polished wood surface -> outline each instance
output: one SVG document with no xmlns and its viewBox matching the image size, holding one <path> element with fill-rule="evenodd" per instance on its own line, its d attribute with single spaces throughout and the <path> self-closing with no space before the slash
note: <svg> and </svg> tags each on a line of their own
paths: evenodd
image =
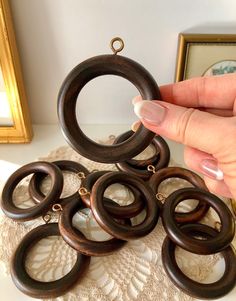
<svg viewBox="0 0 236 301">
<path fill-rule="evenodd" d="M 127 159 L 125 162 L 132 166 L 136 167 L 140 167 L 140 168 L 144 167 L 145 168 L 149 165 L 154 165 L 158 158 L 159 158 L 160 150 L 156 144 L 155 143 L 155 138 L 153 138 L 153 139 L 150 143 L 154 149 L 154 153 L 150 158 L 141 160 L 139 158 L 138 160 L 133 158 L 131 159 Z M 130 138 L 134 132 L 132 130 L 124 132 L 115 139 L 113 144 L 121 143 L 126 140 Z"/>
<path fill-rule="evenodd" d="M 33 200 L 37 203 L 42 202 L 45 197 L 44 193 L 42 192 L 40 188 L 43 181 L 46 176 L 46 174 L 39 173 L 35 173 L 32 177 L 29 183 L 28 187 L 29 193 Z M 62 171 L 67 171 L 75 173 L 75 175 L 79 173 L 83 173 L 85 177 L 89 174 L 89 171 L 83 165 L 73 161 L 69 160 L 60 160 L 56 161 L 50 162 L 55 165 Z M 71 195 L 65 197 L 61 197 L 57 200 L 55 200 L 56 203 L 60 203 L 63 206 L 72 200 L 77 196 L 78 198 L 78 191 L 77 191 Z"/>
<path fill-rule="evenodd" d="M 154 166 L 155 170 L 158 170 L 167 167 L 169 163 L 170 157 L 170 151 L 168 146 L 164 139 L 160 136 L 155 136 L 151 142 L 151 143 L 155 148 L 157 155 L 155 156 L 155 160 L 153 163 L 153 158 L 151 158 L 145 162 L 145 160 L 140 160 L 140 164 L 138 160 L 131 159 L 130 161 L 126 160 L 121 162 L 116 163 L 117 168 L 122 171 L 128 172 L 141 178 L 144 180 L 147 180 L 152 176 L 153 172 L 148 170 L 147 168 L 150 164 L 149 163 Z M 114 143 L 121 143 L 123 142 L 125 137 L 129 137 L 131 136 L 133 132 L 129 131 L 130 132 L 125 133 L 117 138 Z"/>
<path fill-rule="evenodd" d="M 60 279 L 48 282 L 42 282 L 34 279 L 30 277 L 26 270 L 25 263 L 27 255 L 32 247 L 39 241 L 44 238 L 50 236 L 59 236 L 60 234 L 57 223 L 50 223 L 48 224 L 42 225 L 30 231 L 23 239 L 18 246 L 12 258 L 11 263 L 11 276 L 13 281 L 17 288 L 25 294 L 34 298 L 55 298 L 60 296 L 64 294 L 68 291 L 83 278 L 89 267 L 90 257 L 77 253 L 77 258 L 72 270 Z"/>
<path fill-rule="evenodd" d="M 42 216 L 48 212 L 51 208 L 54 203 L 58 200 L 61 194 L 63 186 L 63 178 L 62 174 L 60 170 L 57 166 L 52 164 L 48 162 L 40 161 L 30 163 L 23 166 L 16 171 L 10 176 L 5 185 L 2 192 L 1 207 L 4 213 L 10 218 L 19 221 L 25 221 L 30 220 L 37 217 Z M 15 205 L 13 199 L 13 193 L 17 185 L 22 179 L 31 174 L 36 172 L 45 173 L 49 175 L 52 181 L 50 190 L 43 200 L 35 206 L 25 209 L 20 208 Z"/>
<path fill-rule="evenodd" d="M 234 219 L 228 207 L 224 202 L 214 195 L 206 191 L 200 189 L 194 188 L 184 188 L 176 191 L 169 196 L 168 197 L 165 202 L 162 209 L 162 222 L 166 232 L 170 239 L 176 243 L 177 245 L 190 252 L 198 254 L 211 254 L 219 252 L 224 249 L 230 244 L 234 237 L 235 233 L 235 224 Z M 215 237 L 205 240 L 201 240 L 190 237 L 184 233 L 181 229 L 179 225 L 174 218 L 176 206 L 182 201 L 187 199 L 192 199 L 201 200 L 207 202 L 216 212 L 220 218 L 221 228 L 220 232 Z"/>
<path fill-rule="evenodd" d="M 93 187 L 91 195 L 91 208 L 94 216 L 99 225 L 107 232 L 113 236 L 120 239 L 128 240 L 133 239 L 137 239 L 146 235 L 152 231 L 157 224 L 160 212 L 160 208 L 158 202 L 155 197 L 151 189 L 146 185 L 144 181 L 137 177 L 128 173 L 122 172 L 113 172 L 104 175 L 97 180 Z M 127 184 L 133 186 L 138 189 L 142 197 L 144 203 L 145 201 L 146 214 L 145 218 L 140 224 L 131 226 L 127 225 L 121 225 L 116 222 L 110 215 L 106 210 L 103 201 L 103 196 L 105 191 L 108 186 L 112 184 L 121 182 L 122 181 Z"/>
<path fill-rule="evenodd" d="M 70 145 L 78 152 L 85 157 L 94 161 L 108 163 L 113 163 L 123 161 L 132 158 L 146 148 L 153 138 L 155 134 L 148 130 L 142 125 L 139 128 L 131 137 L 122 143 L 107 146 L 96 143 L 88 138 L 79 127 L 76 116 L 76 104 L 78 95 L 84 86 L 91 80 L 99 76 L 109 74 L 120 76 L 128 80 L 136 86 L 143 99 L 148 100 L 161 99 L 159 89 L 154 79 L 146 69 L 136 62 L 126 57 L 118 55 L 100 55 L 84 61 L 75 67 L 69 74 L 64 81 L 60 90 L 58 100 L 58 115 L 60 124 L 65 137 Z"/>
<path fill-rule="evenodd" d="M 166 272 L 170 279 L 178 288 L 182 290 L 187 294 L 195 298 L 200 299 L 217 299 L 227 294 L 235 287 L 236 283 L 236 256 L 234 248 L 231 245 L 223 249 L 220 254 L 224 258 L 225 264 L 225 270 L 221 278 L 215 282 L 204 284 L 206 283 L 200 283 L 191 279 L 184 274 L 179 267 L 176 261 L 175 254 L 176 244 L 167 236 L 162 246 L 162 258 L 163 266 Z M 219 233 L 214 229 L 206 225 L 200 224 L 187 224 L 181 226 L 181 231 L 192 238 L 197 235 L 207 240 L 218 236 Z"/>
<path fill-rule="evenodd" d="M 204 181 L 201 177 L 192 171 L 188 170 L 184 168 L 176 167 L 168 167 L 157 171 L 152 176 L 149 180 L 149 184 L 156 195 L 159 191 L 158 190 L 161 183 L 165 180 L 171 178 L 177 178 L 184 179 L 197 188 L 199 188 L 208 191 Z M 195 222 L 201 220 L 205 216 L 209 209 L 209 204 L 199 199 L 197 206 L 192 210 L 188 212 L 175 212 L 174 216 L 176 221 L 179 223 Z"/>
<path fill-rule="evenodd" d="M 84 206 L 80 198 L 79 199 L 75 199 L 69 203 L 64 207 L 59 220 L 59 226 L 60 232 L 63 238 L 71 247 L 80 252 L 86 255 L 95 256 L 104 256 L 114 252 L 121 248 L 125 245 L 126 241 L 118 239 L 113 238 L 105 241 L 94 241 L 87 238 L 85 236 L 83 233 L 73 226 L 72 219 L 76 212 L 83 209 Z"/>
<path fill-rule="evenodd" d="M 134 187 L 130 185 L 128 185 L 124 182 L 123 182 L 118 183 L 128 187 L 127 188 L 132 192 L 134 199 L 134 200 L 131 204 L 123 206 L 117 206 L 118 204 L 111 200 L 105 197 L 103 198 L 104 202 L 104 205 L 106 209 L 113 217 L 118 218 L 130 218 L 134 217 L 140 213 L 143 209 L 145 204 L 144 203 L 141 198 L 141 195 L 139 191 Z M 99 178 L 105 174 L 109 173 L 111 171 L 97 171 L 89 174 L 83 181 L 81 185 L 90 193 L 87 194 L 81 194 L 81 198 L 85 205 L 89 208 L 91 207 L 90 196 L 91 198 L 90 192 L 92 191 L 92 188 L 95 183 Z"/>
</svg>

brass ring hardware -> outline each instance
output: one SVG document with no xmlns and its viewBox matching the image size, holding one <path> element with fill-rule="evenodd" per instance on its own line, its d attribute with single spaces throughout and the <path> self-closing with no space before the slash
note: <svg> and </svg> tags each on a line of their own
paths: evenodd
<svg viewBox="0 0 236 301">
<path fill-rule="evenodd" d="M 59 203 L 55 204 L 52 206 L 52 211 L 55 212 L 61 212 L 63 209 L 61 205 L 62 204 L 57 204 Z"/>
<path fill-rule="evenodd" d="M 82 196 L 83 196 L 91 194 L 90 193 L 86 188 L 82 187 L 81 188 L 80 187 L 78 191 L 81 197 Z"/>
<path fill-rule="evenodd" d="M 147 168 L 147 170 L 153 173 L 154 175 L 156 171 L 156 170 L 155 166 L 152 165 L 148 165 Z"/>
<path fill-rule="evenodd" d="M 42 218 L 46 225 L 47 224 L 49 223 L 51 219 L 51 215 L 49 214 L 45 214 L 47 215 L 42 216 Z"/>
<path fill-rule="evenodd" d="M 121 38 L 117 37 L 116 37 L 112 39 L 110 43 L 110 47 L 114 54 L 116 55 L 117 53 L 122 51 L 124 47 L 124 42 Z M 117 42 L 121 43 L 120 44 L 119 48 L 115 48 L 115 43 Z"/>
</svg>

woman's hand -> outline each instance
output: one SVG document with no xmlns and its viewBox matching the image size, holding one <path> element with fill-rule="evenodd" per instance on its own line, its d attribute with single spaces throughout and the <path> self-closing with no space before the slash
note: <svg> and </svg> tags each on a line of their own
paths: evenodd
<svg viewBox="0 0 236 301">
<path fill-rule="evenodd" d="M 223 196 L 236 198 L 236 74 L 228 74 L 228 75 L 209 77 L 202 77 L 160 87 L 160 89 L 163 101 L 148 101 L 142 100 L 140 96 L 136 97 L 133 101 L 135 113 L 141 120 L 145 127 L 156 133 L 185 145 L 185 151 L 184 155 L 186 164 L 192 169 L 201 173 L 204 175 L 204 179 L 210 191 Z"/>
</svg>

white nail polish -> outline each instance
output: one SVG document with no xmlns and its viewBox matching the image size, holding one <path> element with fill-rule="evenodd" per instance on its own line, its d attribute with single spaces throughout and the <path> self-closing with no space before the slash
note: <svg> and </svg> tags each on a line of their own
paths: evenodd
<svg viewBox="0 0 236 301">
<path fill-rule="evenodd" d="M 223 180 L 224 176 L 223 172 L 218 168 L 218 165 L 216 160 L 212 159 L 206 159 L 201 162 L 201 168 L 205 174 L 211 178 L 218 180 Z"/>
<path fill-rule="evenodd" d="M 144 119 L 148 122 L 158 125 L 159 124 L 164 120 L 166 112 L 167 109 L 159 104 L 155 102 L 149 101 L 143 101 L 135 103 L 134 107 L 134 111 L 137 116 L 142 119 Z"/>
</svg>

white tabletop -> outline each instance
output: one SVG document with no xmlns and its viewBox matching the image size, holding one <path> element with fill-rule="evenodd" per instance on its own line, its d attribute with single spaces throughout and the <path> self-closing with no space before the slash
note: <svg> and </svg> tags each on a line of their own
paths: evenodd
<svg viewBox="0 0 236 301">
<path fill-rule="evenodd" d="M 50 151 L 67 144 L 58 126 L 54 125 L 34 125 L 34 140 L 29 144 L 6 144 L 0 145 L 0 193 L 4 183 L 10 174 L 19 167 L 36 159 L 47 155 Z M 107 138 L 110 134 L 117 135 L 129 129 L 129 125 L 87 125 L 82 127 L 87 136 L 88 136 L 92 139 L 98 139 Z M 0 265 L 0 290 L 1 300 L 21 301 L 34 300 L 18 291 L 12 282 L 10 276 L 5 276 Z M 184 164 L 183 157 L 183 146 L 171 141 L 167 141 L 170 147 L 172 157 L 177 163 Z M 210 277 L 211 281 L 217 279 L 222 273 L 224 265 L 223 261 L 221 261 L 215 266 L 213 274 Z M 226 301 L 236 301 L 236 286 L 234 290 L 225 297 L 217 300 Z"/>
</svg>

